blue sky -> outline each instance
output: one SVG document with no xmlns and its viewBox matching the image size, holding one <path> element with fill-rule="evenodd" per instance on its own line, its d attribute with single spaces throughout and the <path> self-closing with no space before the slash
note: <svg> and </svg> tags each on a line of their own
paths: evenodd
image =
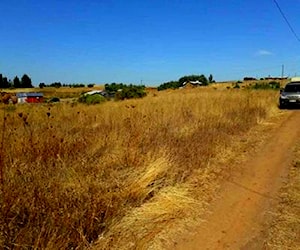
<svg viewBox="0 0 300 250">
<path fill-rule="evenodd" d="M 216 81 L 238 80 L 246 76 L 262 77 L 270 75 L 281 76 L 281 65 L 285 64 L 285 74 L 292 76 L 296 74 L 300 75 L 300 42 L 294 37 L 272 0 L 258 1 L 222 0 L 85 0 L 0 0 L 0 28 L 1 32 L 0 45 L 0 73 L 12 79 L 17 75 L 21 77 L 25 72 L 31 77 L 35 86 L 41 82 L 50 83 L 57 81 L 64 83 L 104 83 L 117 82 L 143 84 L 155 86 L 170 80 L 176 80 L 183 75 L 194 74 L 213 74 Z M 300 21 L 299 16 L 300 0 L 277 0 L 296 32 L 300 35 Z"/>
</svg>

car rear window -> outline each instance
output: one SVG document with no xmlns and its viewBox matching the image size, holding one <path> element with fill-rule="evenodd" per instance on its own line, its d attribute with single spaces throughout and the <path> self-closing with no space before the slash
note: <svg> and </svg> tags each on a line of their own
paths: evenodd
<svg viewBox="0 0 300 250">
<path fill-rule="evenodd" d="M 300 92 L 300 82 L 299 84 L 287 85 L 286 86 L 284 91 L 287 92 Z"/>
</svg>

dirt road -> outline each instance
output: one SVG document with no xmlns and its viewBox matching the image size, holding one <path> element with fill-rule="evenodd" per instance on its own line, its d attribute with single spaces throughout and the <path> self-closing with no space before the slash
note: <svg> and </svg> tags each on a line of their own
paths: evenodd
<svg viewBox="0 0 300 250">
<path fill-rule="evenodd" d="M 272 132 L 271 139 L 264 143 L 256 156 L 249 158 L 241 168 L 241 172 L 224 183 L 220 196 L 210 207 L 211 213 L 207 215 L 204 222 L 200 225 L 195 234 L 192 238 L 186 238 L 180 241 L 175 248 L 179 250 L 208 249 L 240 249 L 244 250 L 256 249 L 254 250 L 263 249 L 264 231 L 268 219 L 267 212 L 277 201 L 276 194 L 282 184 L 288 168 L 292 160 L 292 153 L 293 147 L 300 138 L 300 110 L 283 111 L 288 113 L 280 122 L 277 130 Z"/>
</svg>

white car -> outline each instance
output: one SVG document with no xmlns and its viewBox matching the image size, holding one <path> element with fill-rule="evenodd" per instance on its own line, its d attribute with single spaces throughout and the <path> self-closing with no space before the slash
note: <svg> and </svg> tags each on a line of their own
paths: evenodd
<svg viewBox="0 0 300 250">
<path fill-rule="evenodd" d="M 300 78 L 298 77 L 297 79 L 293 78 L 292 77 L 292 81 L 287 84 L 284 89 L 280 91 L 279 106 L 279 108 L 286 108 L 299 105 L 298 106 L 300 107 Z"/>
</svg>

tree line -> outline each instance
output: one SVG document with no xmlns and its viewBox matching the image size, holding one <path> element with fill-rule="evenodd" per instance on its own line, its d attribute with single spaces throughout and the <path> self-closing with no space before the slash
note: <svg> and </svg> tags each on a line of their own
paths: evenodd
<svg viewBox="0 0 300 250">
<path fill-rule="evenodd" d="M 1 74 L 0 75 L 0 89 L 11 88 L 33 88 L 32 82 L 30 77 L 26 74 L 24 74 L 21 78 L 21 79 L 17 76 L 15 76 L 15 77 L 12 81 L 6 77 Z"/>
<path fill-rule="evenodd" d="M 59 82 L 54 82 L 49 84 L 41 83 L 39 85 L 40 88 L 53 87 L 58 88 L 63 87 L 78 88 L 87 87 L 91 88 L 94 87 L 95 84 L 87 84 L 89 85 L 81 84 L 66 84 Z"/>
</svg>

